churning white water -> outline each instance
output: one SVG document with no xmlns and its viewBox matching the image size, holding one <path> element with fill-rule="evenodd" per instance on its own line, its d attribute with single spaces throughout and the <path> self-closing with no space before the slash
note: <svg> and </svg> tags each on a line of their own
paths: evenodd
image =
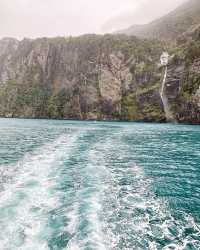
<svg viewBox="0 0 200 250">
<path fill-rule="evenodd" d="M 165 124 L 121 123 L 52 121 L 12 120 L 15 126 L 11 125 L 9 119 L 0 123 L 0 160 L 5 163 L 0 165 L 0 250 L 165 250 L 173 250 L 200 249 L 200 181 L 199 162 L 200 132 L 198 127 Z"/>
</svg>

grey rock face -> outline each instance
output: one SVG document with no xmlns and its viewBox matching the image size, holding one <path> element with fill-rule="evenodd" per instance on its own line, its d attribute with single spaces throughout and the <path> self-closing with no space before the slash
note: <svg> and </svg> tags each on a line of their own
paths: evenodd
<svg viewBox="0 0 200 250">
<path fill-rule="evenodd" d="M 0 115 L 8 117 L 41 117 L 75 119 L 123 120 L 152 121 L 165 121 L 166 119 L 161 98 L 159 93 L 162 79 L 162 70 L 158 64 L 162 50 L 161 45 L 156 41 L 148 41 L 122 35 L 107 35 L 103 36 L 91 35 L 86 35 L 75 38 L 59 38 L 49 39 L 45 38 L 33 40 L 25 39 L 20 42 L 14 39 L 6 39 L 0 40 Z M 166 94 L 177 120 L 181 122 L 199 123 L 199 89 L 188 96 L 192 97 L 185 102 L 181 96 L 184 87 L 183 80 L 188 72 L 199 75 L 199 62 L 197 59 L 188 71 L 183 63 L 177 66 L 171 63 L 166 81 Z"/>
<path fill-rule="evenodd" d="M 167 77 L 166 82 L 166 90 L 165 90 L 170 106 L 175 117 L 177 121 L 182 122 L 189 123 L 200 124 L 200 108 L 199 104 L 200 100 L 199 90 L 200 84 L 200 59 L 196 59 L 191 65 L 187 66 L 184 61 L 183 61 L 177 65 L 173 64 L 169 64 Z"/>
</svg>

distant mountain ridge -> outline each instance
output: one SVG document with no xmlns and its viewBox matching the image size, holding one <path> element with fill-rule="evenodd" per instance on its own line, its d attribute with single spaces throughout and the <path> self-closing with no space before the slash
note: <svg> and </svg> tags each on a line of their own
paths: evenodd
<svg viewBox="0 0 200 250">
<path fill-rule="evenodd" d="M 150 38 L 164 40 L 174 40 L 181 35 L 189 30 L 194 28 L 200 25 L 200 0 L 190 0 L 180 6 L 173 11 L 166 15 L 148 24 L 142 25 L 134 25 L 125 30 L 117 31 L 116 33 L 131 35 L 134 35 L 143 38 Z"/>
</svg>

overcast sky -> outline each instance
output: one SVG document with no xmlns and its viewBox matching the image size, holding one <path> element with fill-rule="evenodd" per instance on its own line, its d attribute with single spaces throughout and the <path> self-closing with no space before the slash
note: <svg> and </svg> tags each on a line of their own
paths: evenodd
<svg viewBox="0 0 200 250">
<path fill-rule="evenodd" d="M 97 33 L 110 32 L 116 29 L 119 29 L 127 27 L 135 23 L 145 23 L 166 13 L 176 7 L 186 0 L 0 0 L 0 37 L 15 37 L 20 39 L 24 37 L 28 37 L 32 38 L 44 36 L 52 37 L 53 36 L 58 36 L 79 35 L 85 33 Z"/>
</svg>

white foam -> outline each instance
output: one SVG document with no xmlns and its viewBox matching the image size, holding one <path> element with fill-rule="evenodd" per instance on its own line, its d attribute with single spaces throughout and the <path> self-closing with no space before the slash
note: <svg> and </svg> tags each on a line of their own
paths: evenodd
<svg viewBox="0 0 200 250">
<path fill-rule="evenodd" d="M 120 164 L 116 166 L 109 166 L 113 161 L 114 155 L 120 162 L 123 161 L 123 156 L 118 154 L 126 154 L 128 151 L 126 144 L 116 145 L 115 141 L 110 138 L 99 140 L 96 144 L 90 145 L 86 155 L 86 162 L 82 169 L 81 178 L 88 180 L 89 183 L 81 183 L 80 188 L 76 191 L 73 204 L 68 208 L 64 212 L 69 221 L 68 225 L 64 229 L 73 236 L 66 247 L 66 250 L 84 250 L 88 244 L 93 249 L 98 250 L 119 249 L 119 242 L 126 239 L 128 244 L 129 237 L 135 237 L 134 241 L 140 241 L 145 238 L 147 234 L 154 237 L 155 231 L 159 231 L 162 236 L 172 240 L 163 250 L 167 250 L 173 248 L 177 250 L 182 250 L 191 240 L 189 237 L 183 238 L 184 225 L 177 221 L 175 223 L 168 208 L 168 204 L 156 198 L 151 190 L 151 180 L 146 177 L 142 168 L 131 162 Z M 46 227 L 47 221 L 47 215 L 49 211 L 60 206 L 59 191 L 56 194 L 51 192 L 54 186 L 58 184 L 59 178 L 58 173 L 63 160 L 67 158 L 74 146 L 78 135 L 69 137 L 67 136 L 62 136 L 53 143 L 46 145 L 32 155 L 28 154 L 17 164 L 15 169 L 18 171 L 17 177 L 6 187 L 0 198 L 0 249 L 5 250 L 45 250 L 49 249 L 47 239 L 53 232 L 48 232 L 51 228 Z M 89 225 L 89 229 L 84 239 L 80 238 L 78 230 L 82 219 L 86 219 Z M 173 242 L 168 228 L 170 224 L 176 224 L 180 244 Z M 186 223 L 199 232 L 199 227 L 191 216 L 185 216 Z M 129 175 L 132 182 L 124 186 L 119 183 L 123 177 L 127 178 Z M 150 241 L 148 247 L 151 250 L 157 250 L 156 241 Z M 125 211 L 128 215 L 123 218 L 117 219 L 118 214 Z M 122 249 L 135 249 L 135 242 L 130 246 L 128 245 Z M 153 230 L 151 220 L 158 220 L 158 222 Z M 85 184 L 90 184 L 92 190 L 88 193 L 88 186 Z M 131 214 L 135 211 L 145 211 L 138 214 Z M 87 207 L 85 211 L 81 212 L 81 206 Z M 151 216 L 146 213 L 147 209 L 151 210 Z M 108 205 L 113 202 L 113 207 Z M 83 195 L 86 193 L 87 195 L 83 199 Z M 117 152 L 117 154 L 112 155 L 113 152 Z M 120 191 L 124 188 L 125 192 Z M 127 211 L 124 207 L 128 207 Z M 116 229 L 120 227 L 123 229 Z"/>
<path fill-rule="evenodd" d="M 99 217 L 101 209 L 102 211 L 101 200 L 101 191 L 103 187 L 100 179 L 101 177 L 100 171 L 103 169 L 99 168 L 98 159 L 99 161 L 98 155 L 98 151 L 91 149 L 88 153 L 88 163 L 84 168 L 84 176 L 90 179 L 90 177 L 92 182 L 90 184 L 94 190 L 87 192 L 87 186 L 82 185 L 80 189 L 76 194 L 76 198 L 79 202 L 76 207 L 72 210 L 72 213 L 68 213 L 67 215 L 71 222 L 68 227 L 73 231 L 71 232 L 75 232 L 78 230 L 74 226 L 79 224 L 82 219 L 87 219 L 89 225 L 89 230 L 86 238 L 80 242 L 77 235 L 70 240 L 66 249 L 70 250 L 81 249 L 85 249 L 86 245 L 90 245 L 93 249 L 100 250 L 106 250 L 104 242 L 106 237 L 102 231 L 101 227 L 102 223 Z M 83 214 L 79 211 L 80 207 L 77 206 L 85 206 L 87 207 Z M 83 198 L 83 193 L 87 193 L 87 197 Z M 95 144 L 94 147 L 95 148 Z"/>
<path fill-rule="evenodd" d="M 107 190 L 106 194 L 111 193 L 110 198 L 112 199 L 116 198 L 115 210 L 111 211 L 106 211 L 105 218 L 104 233 L 109 239 L 105 245 L 107 249 L 118 249 L 118 245 L 119 241 L 134 235 L 135 244 L 145 238 L 147 234 L 154 238 L 158 237 L 154 233 L 159 233 L 162 238 L 171 239 L 171 242 L 164 249 L 166 250 L 172 247 L 177 250 L 181 250 L 185 248 L 188 243 L 195 243 L 190 236 L 185 239 L 184 236 L 184 227 L 190 224 L 192 228 L 199 232 L 199 226 L 194 222 L 194 218 L 187 219 L 187 223 L 183 225 L 181 221 L 176 221 L 171 214 L 167 201 L 158 199 L 151 190 L 152 181 L 146 177 L 142 167 L 130 162 L 119 165 L 119 170 L 114 167 L 115 171 L 111 165 L 107 170 L 105 182 L 108 185 L 104 187 L 104 191 Z M 120 150 L 123 155 L 129 152 L 127 145 L 122 143 L 116 147 L 115 141 L 110 138 L 106 138 L 99 147 L 99 154 L 98 152 L 99 161 L 104 166 L 109 164 L 110 152 L 118 152 L 119 156 L 115 155 L 120 162 L 122 158 L 120 156 Z M 106 224 L 107 217 L 115 217 L 118 211 L 122 211 L 126 206 L 131 208 L 131 213 L 135 209 L 144 211 L 144 214 L 138 215 L 129 218 L 129 216 L 122 220 L 116 221 L 110 224 Z M 120 198 L 122 203 L 121 205 L 118 196 L 118 195 L 122 187 L 120 184 L 116 186 L 117 179 L 123 177 L 127 178 L 128 175 L 132 176 L 134 182 L 130 185 L 125 186 L 126 191 L 125 195 Z M 177 231 L 178 242 L 175 241 L 175 237 L 170 232 L 168 228 L 171 224 L 175 226 Z M 149 249 L 156 250 L 157 246 L 155 241 L 148 241 Z M 119 226 L 124 225 L 125 229 L 120 233 L 117 234 L 116 229 L 117 224 Z M 151 215 L 147 214 L 147 210 L 151 209 Z M 132 243 L 132 248 L 126 247 L 129 249 L 134 249 L 134 243 Z M 158 221 L 152 225 L 152 220 Z M 153 231 L 152 226 L 155 226 L 155 232 Z M 110 200 L 108 196 L 106 200 Z M 115 188 L 113 185 L 115 182 Z M 132 201 L 128 200 L 132 198 Z M 112 163 L 112 158 L 110 162 Z"/>
<path fill-rule="evenodd" d="M 55 185 L 56 177 L 51 174 L 53 173 L 57 174 L 55 170 L 59 168 L 61 160 L 69 154 L 71 148 L 77 137 L 77 135 L 69 136 L 62 135 L 54 142 L 45 145 L 32 154 L 27 154 L 21 161 L 16 164 L 16 168 L 18 169 L 17 176 L 13 179 L 12 183 L 7 185 L 4 192 L 1 193 L 0 202 L 0 249 L 13 249 L 11 250 L 20 249 L 37 249 L 44 250 L 48 249 L 47 240 L 42 235 L 47 223 L 47 215 L 50 210 L 58 206 L 59 202 L 58 197 L 53 196 L 50 192 L 50 189 Z"/>
</svg>

